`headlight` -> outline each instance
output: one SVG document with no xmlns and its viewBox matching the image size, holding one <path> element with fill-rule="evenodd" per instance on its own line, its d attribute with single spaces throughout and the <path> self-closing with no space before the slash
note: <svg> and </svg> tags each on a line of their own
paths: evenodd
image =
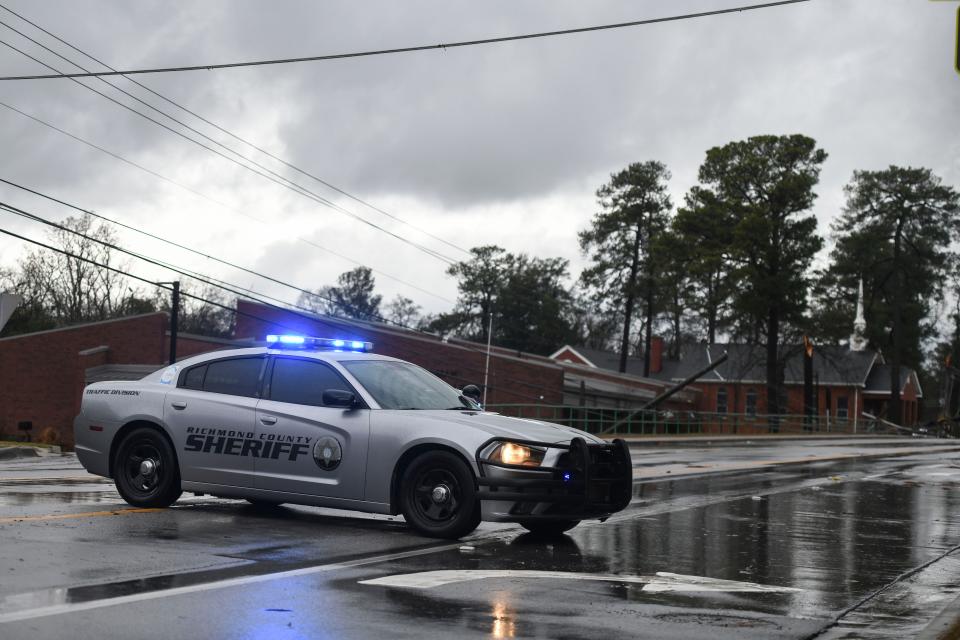
<svg viewBox="0 0 960 640">
<path fill-rule="evenodd" d="M 540 465 L 544 458 L 545 454 L 545 449 L 523 445 L 511 442 L 501 442 L 496 444 L 492 451 L 485 457 L 492 462 L 498 462 L 510 465 L 536 467 Z"/>
</svg>

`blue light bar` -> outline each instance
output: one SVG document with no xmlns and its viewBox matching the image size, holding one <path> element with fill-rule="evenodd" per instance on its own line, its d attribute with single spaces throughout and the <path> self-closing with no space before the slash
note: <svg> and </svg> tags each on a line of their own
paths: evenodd
<svg viewBox="0 0 960 640">
<path fill-rule="evenodd" d="M 315 350 L 326 349 L 341 351 L 368 352 L 373 350 L 373 343 L 355 340 L 332 339 L 293 335 L 279 335 L 271 334 L 266 336 L 266 341 L 269 347 L 279 349 L 311 349 Z"/>
</svg>

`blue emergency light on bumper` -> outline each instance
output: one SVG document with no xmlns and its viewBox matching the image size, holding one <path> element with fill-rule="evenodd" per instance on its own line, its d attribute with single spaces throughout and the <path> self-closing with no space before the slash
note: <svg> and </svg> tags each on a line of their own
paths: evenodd
<svg viewBox="0 0 960 640">
<path fill-rule="evenodd" d="M 542 503 L 556 505 L 562 514 L 579 517 L 603 516 L 625 509 L 632 497 L 632 464 L 628 445 L 621 438 L 607 444 L 587 444 L 581 437 L 576 437 L 566 444 L 511 440 L 514 444 L 563 450 L 554 466 L 526 466 L 507 464 L 488 455 L 498 438 L 491 439 L 478 450 L 477 461 L 480 472 L 478 497 L 483 500 L 508 501 L 523 504 Z"/>
<path fill-rule="evenodd" d="M 278 335 L 272 334 L 266 336 L 266 342 L 271 348 L 286 349 L 326 349 L 342 351 L 370 352 L 373 348 L 373 343 L 354 340 L 332 339 L 293 335 Z"/>
</svg>

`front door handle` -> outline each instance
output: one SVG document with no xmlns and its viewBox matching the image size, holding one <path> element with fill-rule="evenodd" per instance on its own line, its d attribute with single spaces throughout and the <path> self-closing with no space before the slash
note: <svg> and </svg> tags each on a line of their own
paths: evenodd
<svg viewBox="0 0 960 640">
<path fill-rule="evenodd" d="M 187 407 L 187 403 L 182 401 L 175 401 L 171 403 L 171 405 L 174 409 L 181 410 L 185 409 Z"/>
<path fill-rule="evenodd" d="M 273 416 L 265 415 L 260 417 L 261 423 L 265 425 L 273 425 L 277 423 L 277 418 Z"/>
</svg>

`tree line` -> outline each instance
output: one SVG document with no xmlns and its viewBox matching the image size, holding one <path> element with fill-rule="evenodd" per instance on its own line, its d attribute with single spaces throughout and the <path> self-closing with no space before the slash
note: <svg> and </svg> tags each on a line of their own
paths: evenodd
<svg viewBox="0 0 960 640">
<path fill-rule="evenodd" d="M 863 280 L 869 347 L 882 351 L 892 365 L 891 390 L 899 390 L 899 367 L 936 369 L 935 361 L 960 349 L 960 195 L 927 168 L 899 167 L 855 171 L 845 189 L 845 204 L 824 238 L 812 213 L 821 168 L 828 154 L 805 135 L 762 135 L 710 148 L 698 170 L 698 182 L 675 208 L 669 193 L 670 171 L 656 160 L 633 163 L 614 174 L 596 190 L 598 208 L 578 234 L 579 246 L 588 264 L 574 279 L 568 260 L 514 253 L 495 245 L 473 247 L 469 258 L 450 266 L 446 273 L 457 280 L 458 296 L 451 311 L 425 315 L 412 299 L 399 295 L 387 302 L 377 293 L 372 270 L 361 266 L 340 275 L 336 282 L 301 295 L 296 306 L 329 315 L 382 321 L 501 346 L 545 355 L 568 343 L 618 352 L 623 372 L 629 356 L 643 356 L 645 373 L 649 374 L 651 337 L 662 334 L 673 358 L 688 344 L 734 342 L 756 345 L 765 353 L 767 412 L 776 414 L 783 407 L 782 386 L 787 347 L 801 343 L 804 335 L 821 344 L 842 344 L 851 333 L 859 281 Z M 0 289 L 15 290 L 26 298 L 3 334 L 169 308 L 166 292 L 133 288 L 120 276 L 56 253 L 40 250 L 28 254 L 14 269 L 0 272 Z M 195 301 L 184 308 L 181 325 L 184 331 L 229 336 L 233 322 L 230 312 Z M 56 245 L 106 265 L 112 258 L 109 249 L 57 229 L 51 232 Z M 112 230 L 87 218 L 70 219 L 67 226 L 112 242 Z M 230 305 L 216 289 L 194 283 L 194 295 Z M 889 415 L 899 415 L 897 392 Z"/>
</svg>

